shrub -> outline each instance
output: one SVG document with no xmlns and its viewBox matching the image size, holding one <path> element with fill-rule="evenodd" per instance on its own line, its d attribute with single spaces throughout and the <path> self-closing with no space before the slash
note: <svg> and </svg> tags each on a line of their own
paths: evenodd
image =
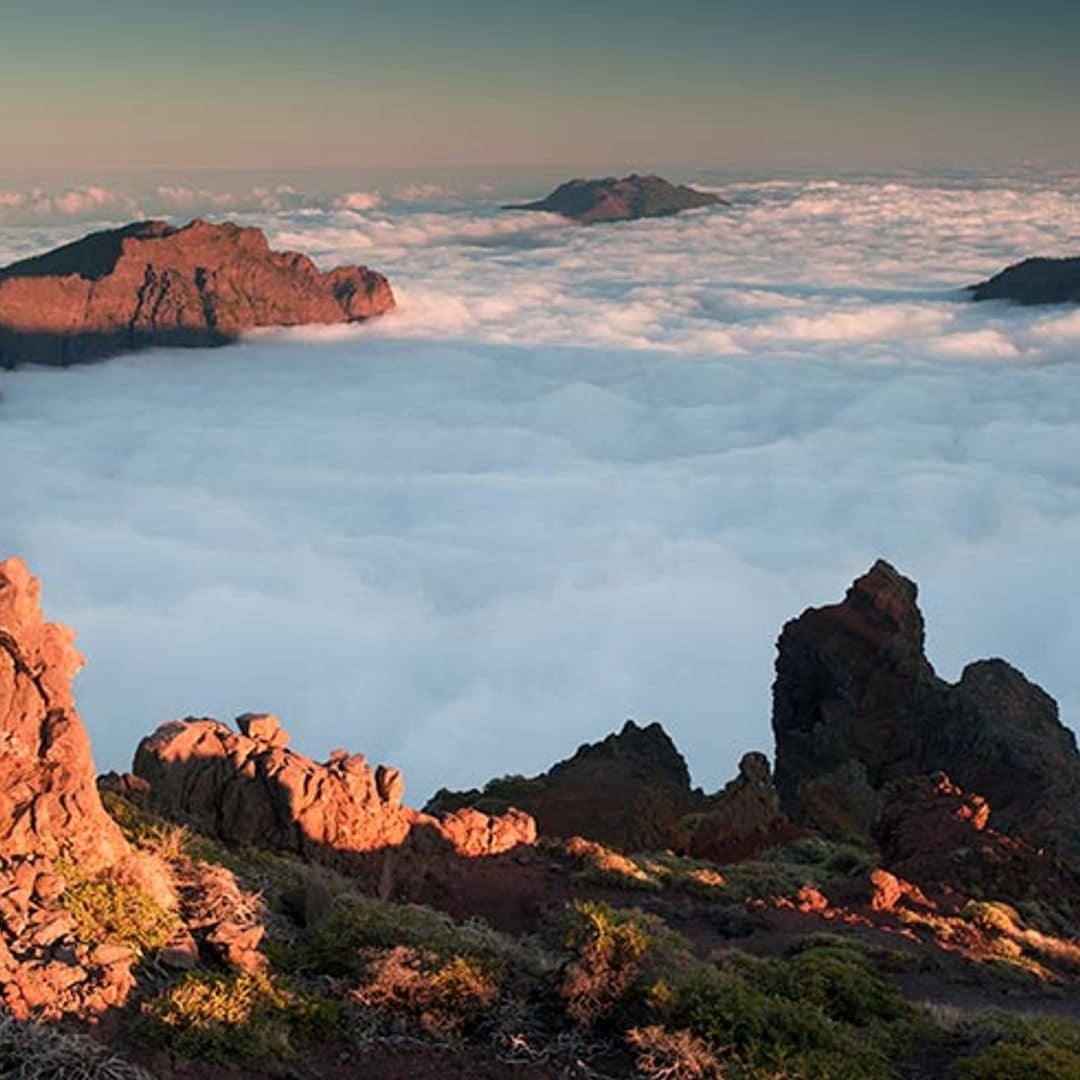
<svg viewBox="0 0 1080 1080">
<path fill-rule="evenodd" d="M 627 1035 L 627 1041 L 634 1052 L 637 1072 L 648 1080 L 720 1080 L 722 1074 L 720 1066 L 707 1043 L 687 1030 L 670 1031 L 658 1025 L 630 1029 Z"/>
<path fill-rule="evenodd" d="M 335 898 L 327 915 L 313 927 L 292 952 L 286 963 L 294 969 L 320 974 L 347 975 L 362 972 L 365 966 L 364 950 L 404 946 L 420 949 L 445 959 L 461 956 L 477 959 L 491 966 L 502 964 L 512 957 L 517 965 L 528 970 L 541 960 L 513 941 L 480 922 L 456 923 L 448 915 L 420 905 L 395 903 L 349 894 Z"/>
<path fill-rule="evenodd" d="M 441 1039 L 454 1038 L 464 1033 L 499 997 L 499 984 L 492 972 L 474 959 L 460 956 L 445 960 L 433 954 L 403 946 L 399 946 L 370 955 L 364 982 L 350 994 L 353 1000 L 364 1007 L 405 1017 L 415 1022 L 426 1035 Z"/>
<path fill-rule="evenodd" d="M 304 1042 L 337 1034 L 339 1023 L 338 1004 L 265 975 L 195 972 L 144 1005 L 143 1035 L 149 1042 L 166 1047 L 174 1056 L 223 1063 L 233 1060 L 290 1059 Z"/>
<path fill-rule="evenodd" d="M 865 954 L 845 941 L 822 943 L 811 941 L 798 948 L 788 964 L 771 964 L 768 981 L 781 995 L 795 1001 L 813 1004 L 832 1020 L 863 1027 L 876 1021 L 888 1022 L 912 1013 L 899 990 L 874 970 Z"/>
<path fill-rule="evenodd" d="M 7 1080 L 60 1080 L 64 1078 L 83 1080 L 153 1080 L 151 1074 L 121 1058 L 96 1041 L 86 1036 L 64 1032 L 55 1027 L 19 1021 L 0 1013 L 0 1078 Z"/>
<path fill-rule="evenodd" d="M 56 866 L 66 884 L 59 902 L 75 920 L 77 938 L 88 943 L 115 943 L 128 945 L 139 953 L 156 951 L 168 941 L 177 925 L 177 918 L 137 885 L 105 877 L 93 879 L 82 874 L 71 863 L 60 860 Z"/>
<path fill-rule="evenodd" d="M 957 1063 L 957 1076 L 963 1080 L 1075 1080 L 1080 1074 L 1080 1055 L 1060 1047 L 1048 1046 L 1030 1046 L 1017 1043 L 999 1043 L 977 1055 L 960 1059 Z"/>
<path fill-rule="evenodd" d="M 570 1016 L 578 1023 L 589 1025 L 613 1011 L 623 1000 L 642 976 L 644 960 L 652 944 L 647 928 L 647 917 L 636 911 L 617 911 L 606 904 L 592 901 L 577 901 L 568 910 L 564 931 L 564 944 L 574 954 L 565 968 L 559 992 Z"/>
<path fill-rule="evenodd" d="M 831 1018 L 812 998 L 792 999 L 764 989 L 745 973 L 749 969 L 760 983 L 776 980 L 778 964 L 774 961 L 745 962 L 700 972 L 677 989 L 668 1025 L 690 1030 L 724 1059 L 749 1068 L 774 1070 L 783 1076 L 872 1080 L 890 1075 L 889 1046 Z"/>
</svg>

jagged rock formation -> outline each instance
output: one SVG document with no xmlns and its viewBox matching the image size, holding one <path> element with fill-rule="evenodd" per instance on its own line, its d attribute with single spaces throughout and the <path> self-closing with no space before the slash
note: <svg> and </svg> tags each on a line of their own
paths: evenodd
<svg viewBox="0 0 1080 1080">
<path fill-rule="evenodd" d="M 694 856 L 721 863 L 745 858 L 759 850 L 786 842 L 805 833 L 790 823 L 781 809 L 779 795 L 773 781 L 768 760 L 761 752 L 748 752 L 740 761 L 739 774 L 720 791 L 704 800 L 704 807 L 700 812 L 692 814 L 680 824 L 686 838 L 677 846 Z"/>
<path fill-rule="evenodd" d="M 580 835 L 627 852 L 664 848 L 674 844 L 681 817 L 702 805 L 702 794 L 692 790 L 686 763 L 660 724 L 654 723 L 642 727 L 628 720 L 621 731 L 593 744 L 583 744 L 572 757 L 553 766 L 548 772 L 534 778 L 510 777 L 491 781 L 484 789 L 461 792 L 439 791 L 425 809 L 443 812 L 468 807 L 495 813 L 514 806 L 533 816 L 542 835 L 565 837 Z"/>
<path fill-rule="evenodd" d="M 1080 302 L 1080 257 L 1070 258 L 1030 258 L 1010 266 L 987 280 L 972 286 L 967 289 L 975 301 L 1004 299 L 1027 305 Z"/>
<path fill-rule="evenodd" d="M 889 871 L 925 886 L 961 887 L 967 893 L 1007 900 L 1038 899 L 1070 908 L 1073 919 L 1080 913 L 1080 873 L 1065 861 L 1043 854 L 1022 841 L 989 828 L 991 805 L 978 794 L 966 793 L 941 772 L 929 777 L 909 777 L 891 783 L 873 831 Z"/>
<path fill-rule="evenodd" d="M 322 765 L 287 748 L 288 735 L 270 714 L 247 714 L 238 718 L 239 733 L 211 718 L 167 722 L 140 743 L 134 759 L 134 773 L 150 784 L 150 802 L 155 810 L 233 844 L 263 846 L 300 855 L 348 871 L 387 872 L 386 854 L 437 856 L 441 853 L 471 857 L 497 855 L 536 841 L 535 823 L 526 814 L 514 810 L 495 818 L 469 809 L 439 817 L 413 810 L 402 803 L 403 784 L 398 770 L 381 765 L 372 770 L 363 755 L 336 751 Z"/>
<path fill-rule="evenodd" d="M 14 1017 L 52 1018 L 67 1014 L 90 1015 L 123 1002 L 132 985 L 132 951 L 125 946 L 78 940 L 75 920 L 60 902 L 66 883 L 54 864 L 61 858 L 84 874 L 102 872 L 126 859 L 129 847 L 99 799 L 89 740 L 74 705 L 70 681 L 83 662 L 68 628 L 45 621 L 39 607 L 40 585 L 19 559 L 0 562 L 0 1002 Z"/>
<path fill-rule="evenodd" d="M 965 789 L 988 798 L 1001 829 L 1058 852 L 1080 852 L 1080 760 L 1074 735 L 1059 721 L 1055 701 L 1001 659 L 970 663 L 956 685 L 938 678 L 924 654 L 924 628 L 915 585 L 881 560 L 867 574 L 855 581 L 841 604 L 809 610 L 785 626 L 778 643 L 772 719 L 776 743 L 776 778 L 783 807 L 795 822 L 836 834 L 866 835 L 882 804 L 882 789 L 893 779 L 944 771 Z"/>
<path fill-rule="evenodd" d="M 94 872 L 113 865 L 127 854 L 127 846 L 118 828 L 104 810 L 97 791 L 90 742 L 74 704 L 70 682 L 84 661 L 74 646 L 74 633 L 62 625 L 46 622 L 39 607 L 40 585 L 20 559 L 0 562 L 0 863 L 29 859 L 53 860 L 61 855 L 77 863 L 83 872 Z"/>
<path fill-rule="evenodd" d="M 554 212 L 583 223 L 605 222 L 671 215 L 690 209 L 729 204 L 721 196 L 682 185 L 673 185 L 659 176 L 633 174 L 620 179 L 613 177 L 592 180 L 574 179 L 561 185 L 545 198 L 531 203 L 507 205 L 504 209 Z"/>
<path fill-rule="evenodd" d="M 261 230 L 197 220 L 180 229 L 159 221 L 138 222 L 119 229 L 96 233 L 40 256 L 20 261 L 0 270 L 0 367 L 26 362 L 59 365 L 80 362 L 149 346 L 217 346 L 234 340 L 245 330 L 261 327 L 354 322 L 382 313 L 395 306 L 390 286 L 383 276 L 362 266 L 341 267 L 322 274 L 306 256 L 293 252 L 273 252 Z"/>
</svg>

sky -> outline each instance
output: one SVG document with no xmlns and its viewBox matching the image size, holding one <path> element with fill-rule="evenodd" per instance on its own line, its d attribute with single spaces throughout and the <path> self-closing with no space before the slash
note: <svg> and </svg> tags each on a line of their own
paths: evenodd
<svg viewBox="0 0 1080 1080">
<path fill-rule="evenodd" d="M 187 0 L 182 4 L 149 0 L 5 0 L 0 57 L 0 174 L 65 175 L 107 169 L 256 169 L 580 164 L 613 167 L 674 163 L 853 167 L 943 164 L 980 166 L 1034 159 L 1068 165 L 1080 156 L 1080 78 L 1073 54 L 1080 30 L 1080 7 L 1064 0 L 1036 0 L 1032 3 L 823 0 L 817 3 L 747 0 L 551 0 L 536 5 L 493 0 L 358 2 L 343 0 Z"/>
</svg>

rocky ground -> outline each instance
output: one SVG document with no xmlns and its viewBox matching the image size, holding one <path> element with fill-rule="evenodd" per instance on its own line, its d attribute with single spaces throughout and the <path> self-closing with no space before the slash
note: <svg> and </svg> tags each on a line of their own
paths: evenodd
<svg viewBox="0 0 1080 1080">
<path fill-rule="evenodd" d="M 915 586 L 883 562 L 856 581 L 842 603 L 805 612 L 781 633 L 774 701 L 777 777 L 764 753 L 747 753 L 736 778 L 714 795 L 692 789 L 684 759 L 661 727 L 629 725 L 535 777 L 499 777 L 477 792 L 440 792 L 422 812 L 403 805 L 400 774 L 341 750 L 321 764 L 296 753 L 275 716 L 246 714 L 232 727 L 207 718 L 168 722 L 141 742 L 130 774 L 97 777 L 69 684 L 80 662 L 70 632 L 42 619 L 36 582 L 17 559 L 0 565 L 0 1077 L 442 1077 L 1073 1078 L 1080 1076 L 1080 878 L 1076 865 L 1078 752 L 1051 699 L 1001 660 L 972 665 L 956 685 L 939 680 L 926 660 Z"/>
</svg>

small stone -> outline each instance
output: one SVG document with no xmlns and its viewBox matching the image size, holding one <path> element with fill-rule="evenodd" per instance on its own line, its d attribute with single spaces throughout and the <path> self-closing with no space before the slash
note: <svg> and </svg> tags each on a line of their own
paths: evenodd
<svg viewBox="0 0 1080 1080">
<path fill-rule="evenodd" d="M 106 943 L 95 947 L 90 954 L 90 962 L 96 966 L 107 967 L 117 964 L 127 962 L 132 959 L 132 951 L 128 946 L 116 943 Z"/>
<path fill-rule="evenodd" d="M 375 774 L 376 788 L 381 799 L 385 802 L 395 804 L 400 804 L 404 797 L 404 780 L 400 770 L 380 764 L 376 769 Z"/>
<path fill-rule="evenodd" d="M 236 724 L 241 733 L 255 741 L 276 747 L 281 747 L 287 744 L 289 740 L 289 734 L 282 729 L 280 721 L 275 715 L 266 713 L 246 713 L 236 718 Z"/>
<path fill-rule="evenodd" d="M 33 885 L 34 896 L 42 902 L 49 903 L 57 899 L 63 893 L 65 886 L 63 879 L 57 874 L 47 871 L 38 874 Z"/>
</svg>

